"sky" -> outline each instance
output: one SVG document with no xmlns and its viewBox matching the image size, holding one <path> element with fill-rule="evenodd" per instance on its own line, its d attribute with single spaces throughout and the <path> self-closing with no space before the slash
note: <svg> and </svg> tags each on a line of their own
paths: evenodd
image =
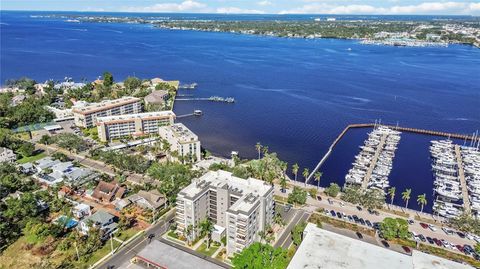
<svg viewBox="0 0 480 269">
<path fill-rule="evenodd" d="M 370 14 L 443 15 L 469 15 L 480 16 L 480 0 L 41 0 L 0 0 L 0 10 L 35 10 L 58 11 L 100 11 L 123 12 L 151 12 L 206 13 L 227 13 L 238 14 L 242 13 L 261 14 L 357 14 L 365 15 Z"/>
</svg>

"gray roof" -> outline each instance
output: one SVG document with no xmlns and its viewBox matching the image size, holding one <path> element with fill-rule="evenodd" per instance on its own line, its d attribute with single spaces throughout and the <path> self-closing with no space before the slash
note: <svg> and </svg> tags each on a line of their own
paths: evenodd
<svg viewBox="0 0 480 269">
<path fill-rule="evenodd" d="M 84 219 L 85 222 L 89 220 L 93 221 L 95 223 L 100 223 L 102 224 L 110 222 L 111 219 L 115 217 L 115 216 L 105 211 L 101 210 L 99 210 L 90 216 Z"/>
<path fill-rule="evenodd" d="M 41 169 L 49 168 L 54 166 L 55 165 L 60 163 L 60 161 L 59 160 L 55 160 L 51 157 L 45 157 L 41 159 L 36 161 L 36 166 L 40 168 Z"/>
</svg>

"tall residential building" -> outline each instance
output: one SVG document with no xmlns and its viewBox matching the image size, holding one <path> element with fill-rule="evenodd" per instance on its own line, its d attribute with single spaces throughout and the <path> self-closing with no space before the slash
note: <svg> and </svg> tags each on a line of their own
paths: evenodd
<svg viewBox="0 0 480 269">
<path fill-rule="evenodd" d="M 200 222 L 208 218 L 215 224 L 226 228 L 227 244 L 227 254 L 231 256 L 256 241 L 260 240 L 259 232 L 265 230 L 267 226 L 271 224 L 273 220 L 274 214 L 273 186 L 255 178 L 243 179 L 234 176 L 229 172 L 219 170 L 217 171 L 210 171 L 183 189 L 177 196 L 176 213 L 176 218 L 177 226 L 180 232 L 184 232 L 191 224 L 193 228 L 192 238 L 197 237 L 199 232 L 198 227 Z"/>
<path fill-rule="evenodd" d="M 107 141 L 111 139 L 129 136 L 140 136 L 146 134 L 158 134 L 160 126 L 168 126 L 173 124 L 176 115 L 171 111 L 158 111 L 160 112 L 155 112 L 132 114 L 120 115 L 104 117 L 98 117 L 96 120 L 98 135 L 101 141 Z"/>
<path fill-rule="evenodd" d="M 175 123 L 174 125 L 161 127 L 159 129 L 159 135 L 169 143 L 171 152 L 178 152 L 178 155 L 187 158 L 191 158 L 197 161 L 201 159 L 201 145 L 197 135 L 187 128 L 184 124 L 180 123 Z"/>
<path fill-rule="evenodd" d="M 140 113 L 142 109 L 141 99 L 133 97 L 124 97 L 119 99 L 105 101 L 98 103 L 93 103 L 86 106 L 80 107 L 74 107 L 72 111 L 74 115 L 74 119 L 75 125 L 80 127 L 89 128 L 95 126 L 96 118 L 100 117 L 115 116 L 113 115 L 133 114 Z"/>
</svg>

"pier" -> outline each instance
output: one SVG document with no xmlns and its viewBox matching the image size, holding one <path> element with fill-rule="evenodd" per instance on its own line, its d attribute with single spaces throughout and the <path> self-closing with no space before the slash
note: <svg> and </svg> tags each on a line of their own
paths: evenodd
<svg viewBox="0 0 480 269">
<path fill-rule="evenodd" d="M 378 161 L 378 159 L 380 155 L 384 148 L 387 136 L 387 134 L 383 134 L 381 138 L 380 142 L 377 148 L 376 149 L 375 154 L 371 162 L 368 170 L 363 180 L 362 185 L 362 189 L 366 189 L 367 187 L 374 169 Z"/>
<path fill-rule="evenodd" d="M 387 125 L 381 124 L 383 126 L 399 131 L 419 134 L 444 137 L 451 138 L 462 139 L 466 141 L 475 141 L 480 138 L 470 135 L 452 133 L 436 131 L 416 128 L 403 127 L 394 125 Z M 326 153 L 309 175 L 306 182 L 310 181 L 313 176 L 319 169 L 328 158 L 332 152 L 334 148 L 347 132 L 348 130 L 356 128 L 373 128 L 379 124 L 373 123 L 361 123 L 359 124 L 351 124 L 345 127 L 345 128 L 337 137 L 333 142 Z"/>
<path fill-rule="evenodd" d="M 231 97 L 227 97 L 227 98 L 215 96 L 210 96 L 212 97 L 204 98 L 177 98 L 176 101 L 210 101 L 217 102 L 234 103 L 235 101 L 235 99 Z"/>
<path fill-rule="evenodd" d="M 464 173 L 462 156 L 460 147 L 459 145 L 455 145 L 455 154 L 457 162 L 458 170 L 458 175 L 462 192 L 463 201 L 463 205 L 464 209 L 467 214 L 470 214 L 471 210 L 470 200 L 469 199 L 469 195 L 465 178 L 465 173 Z"/>
</svg>

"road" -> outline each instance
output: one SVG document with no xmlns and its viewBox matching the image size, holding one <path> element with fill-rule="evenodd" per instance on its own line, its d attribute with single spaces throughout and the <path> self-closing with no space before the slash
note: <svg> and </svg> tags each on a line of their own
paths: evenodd
<svg viewBox="0 0 480 269">
<path fill-rule="evenodd" d="M 318 208 L 322 208 L 335 211 L 342 212 L 348 215 L 356 215 L 360 218 L 374 222 L 381 222 L 385 217 L 400 218 L 404 218 L 381 210 L 379 215 L 370 214 L 367 210 L 358 210 L 355 205 L 339 201 L 339 200 L 332 199 L 333 203 L 329 203 L 326 196 L 322 196 L 322 200 L 316 200 L 310 197 L 307 198 L 307 205 L 303 208 L 309 212 L 315 212 Z M 420 226 L 419 221 L 415 221 L 414 225 L 409 225 L 409 230 L 418 234 L 422 234 L 426 237 L 436 238 L 445 240 L 456 245 L 461 245 L 468 244 L 474 246 L 477 242 L 465 238 L 461 238 L 457 235 L 446 235 L 441 228 L 441 222 L 436 225 L 437 230 L 433 231 L 429 229 L 425 229 Z M 291 190 L 290 188 L 285 194 L 280 191 L 280 187 L 276 185 L 275 188 L 275 195 L 286 197 Z M 342 207 L 341 203 L 345 204 Z"/>
<path fill-rule="evenodd" d="M 155 237 L 161 238 L 159 237 L 166 232 L 169 226 L 169 221 L 173 219 L 175 215 L 175 211 L 171 210 L 159 221 L 146 230 L 144 236 L 140 236 L 133 240 L 126 246 L 121 249 L 112 256 L 97 266 L 97 268 L 106 269 L 110 266 L 115 266 L 112 268 L 117 268 L 121 265 L 129 261 L 140 251 L 149 243 L 148 235 L 154 233 Z"/>
<path fill-rule="evenodd" d="M 274 247 L 281 247 L 285 249 L 289 249 L 288 248 L 292 243 L 291 231 L 296 225 L 307 221 L 310 215 L 311 214 L 303 210 L 299 209 L 300 210 L 296 210 L 295 214 L 292 220 L 286 227 L 283 233 L 274 245 Z"/>
</svg>

